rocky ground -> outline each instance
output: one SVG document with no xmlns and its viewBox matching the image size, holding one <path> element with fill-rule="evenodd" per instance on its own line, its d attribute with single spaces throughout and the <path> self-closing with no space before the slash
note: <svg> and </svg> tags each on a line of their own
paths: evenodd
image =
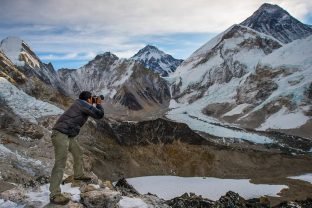
<svg viewBox="0 0 312 208">
<path fill-rule="evenodd" d="M 159 119 L 141 122 L 119 122 L 108 118 L 98 122 L 91 120 L 83 127 L 78 139 L 83 147 L 85 170 L 89 172 L 93 172 L 102 180 L 116 181 L 121 178 L 125 178 L 154 175 L 199 176 L 238 179 L 248 179 L 257 184 L 282 184 L 290 187 L 281 192 L 279 197 L 267 197 L 272 206 L 276 206 L 285 201 L 305 200 L 312 197 L 312 184 L 288 178 L 286 177 L 312 173 L 312 158 L 307 154 L 295 155 L 272 148 L 249 148 L 238 145 L 232 145 L 228 146 L 212 142 L 192 131 L 187 125 L 170 121 L 165 119 Z M 0 162 L 1 170 L 0 187 L 2 195 L 0 199 L 9 199 L 18 203 L 30 203 L 11 194 L 12 190 L 19 191 L 18 197 L 34 186 L 41 186 L 48 183 L 48 179 L 53 161 L 53 149 L 50 139 L 50 132 L 56 118 L 52 116 L 40 120 L 39 125 L 33 125 L 16 118 L 7 111 L 2 111 L 2 117 L 7 119 L 1 123 L 0 135 L 1 141 L 1 157 Z M 198 207 L 208 199 L 204 199 L 202 203 L 197 201 L 202 198 L 193 195 L 180 197 L 168 203 L 152 195 L 139 195 L 139 199 L 151 207 L 158 207 L 151 203 L 162 203 L 172 207 Z M 99 188 L 91 196 L 105 197 L 107 189 Z M 65 174 L 72 175 L 72 158 L 69 157 Z M 125 196 L 125 202 L 134 195 L 126 195 L 121 190 L 117 193 L 120 199 Z M 77 203 L 73 201 L 70 206 L 75 207 L 83 206 L 82 200 Z M 243 207 L 249 207 L 249 201 L 245 201 Z M 113 187 L 111 191 L 117 191 Z M 36 203 L 33 207 L 39 207 Z M 187 204 L 182 206 L 181 202 Z"/>
<path fill-rule="evenodd" d="M 161 199 L 152 194 L 141 194 L 134 188 L 123 178 L 118 181 L 115 185 L 108 181 L 103 182 L 93 174 L 91 183 L 76 182 L 71 176 L 65 179 L 63 183 L 64 185 L 69 187 L 69 193 L 64 192 L 71 200 L 66 206 L 58 206 L 48 202 L 48 191 L 41 189 L 48 180 L 36 180 L 26 186 L 12 189 L 1 193 L 0 196 L 3 199 L 0 202 L 0 207 L 16 207 L 20 206 L 33 207 L 43 207 L 47 208 L 51 207 L 80 208 L 88 207 L 93 208 L 112 208 L 116 207 L 123 208 L 133 207 L 140 208 L 150 207 L 167 208 L 226 208 L 230 207 L 255 208 L 267 208 L 271 207 L 280 208 L 288 208 L 297 207 L 307 208 L 312 206 L 312 198 L 305 199 L 307 200 L 283 202 L 273 206 L 267 197 L 255 198 L 247 200 L 242 197 L 238 194 L 231 191 L 228 192 L 217 201 L 213 201 L 193 193 L 186 193 L 178 197 L 168 200 Z"/>
</svg>

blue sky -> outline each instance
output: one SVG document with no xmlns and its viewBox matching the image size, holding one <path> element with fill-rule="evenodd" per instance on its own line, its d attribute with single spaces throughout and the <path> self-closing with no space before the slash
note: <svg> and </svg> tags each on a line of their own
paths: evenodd
<svg viewBox="0 0 312 208">
<path fill-rule="evenodd" d="M 274 0 L 270 1 L 254 0 L 220 0 L 216 1 L 208 0 L 170 0 L 129 0 L 125 1 L 111 0 L 77 0 L 73 1 L 53 0 L 1 0 L 0 15 L 0 39 L 10 36 L 18 36 L 26 42 L 45 63 L 51 62 L 56 69 L 64 67 L 69 68 L 77 68 L 85 64 L 98 54 L 109 51 L 124 59 L 132 56 L 147 44 L 153 45 L 177 58 L 184 59 L 214 36 L 236 23 L 240 23 L 266 2 L 280 5 L 292 15 L 304 23 L 312 25 L 312 0 Z"/>
</svg>

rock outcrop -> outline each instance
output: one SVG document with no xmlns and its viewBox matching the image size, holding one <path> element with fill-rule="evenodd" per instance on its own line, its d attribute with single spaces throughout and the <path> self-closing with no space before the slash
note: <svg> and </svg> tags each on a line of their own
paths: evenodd
<svg viewBox="0 0 312 208">
<path fill-rule="evenodd" d="M 180 141 L 185 143 L 197 145 L 206 144 L 210 143 L 205 139 L 190 129 L 186 124 L 173 122 L 166 119 L 159 118 L 159 119 L 147 121 L 135 122 L 115 122 L 111 123 L 111 127 L 115 135 L 118 142 L 123 145 L 136 145 L 159 144 L 171 144 L 176 141 Z"/>
</svg>

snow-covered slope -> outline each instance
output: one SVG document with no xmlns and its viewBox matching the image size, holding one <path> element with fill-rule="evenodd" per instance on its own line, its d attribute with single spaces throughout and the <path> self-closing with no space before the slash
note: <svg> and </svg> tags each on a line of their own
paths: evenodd
<svg viewBox="0 0 312 208">
<path fill-rule="evenodd" d="M 3 77 L 0 77 L 0 99 L 1 105 L 4 105 L 11 109 L 16 115 L 31 122 L 36 124 L 38 119 L 44 116 L 55 115 L 62 114 L 63 110 L 49 103 L 38 100 L 28 95 L 21 90 L 20 90 Z"/>
<path fill-rule="evenodd" d="M 277 5 L 273 5 L 271 4 L 265 3 L 251 16 L 241 23 L 241 25 L 247 26 L 258 31 L 274 37 L 284 43 L 288 43 L 294 40 L 304 38 L 312 34 L 312 30 L 311 26 L 302 23 L 293 17 L 286 11 Z"/>
<path fill-rule="evenodd" d="M 169 80 L 174 80 L 175 83 L 172 88 L 172 92 L 173 96 L 180 98 L 187 93 L 189 102 L 190 97 L 201 97 L 211 85 L 216 84 L 228 83 L 232 78 L 239 78 L 252 71 L 254 71 L 257 64 L 260 59 L 274 50 L 281 47 L 281 43 L 273 38 L 269 36 L 259 33 L 247 27 L 237 25 L 233 25 L 224 32 L 214 38 L 196 51 L 178 67 L 176 71 Z"/>
<path fill-rule="evenodd" d="M 28 77 L 33 77 L 37 78 L 45 83 L 45 84 L 50 85 L 59 90 L 62 91 L 61 85 L 57 75 L 52 65 L 53 64 L 46 64 L 42 62 L 39 58 L 33 51 L 24 41 L 17 37 L 8 37 L 1 41 L 0 46 L 0 50 L 10 59 L 13 64 L 17 66 L 18 69 Z"/>
<path fill-rule="evenodd" d="M 275 39 L 243 26 L 235 25 L 213 39 L 195 52 L 178 67 L 177 71 L 167 80 L 172 84 L 171 92 L 175 100 L 170 102 L 172 109 L 166 117 L 189 124 L 191 128 L 219 137 L 229 137 L 247 140 L 258 143 L 271 143 L 270 139 L 255 135 L 250 135 L 246 132 L 239 130 L 237 126 L 262 130 L 274 129 L 279 130 L 286 130 L 293 129 L 290 133 L 306 137 L 311 137 L 307 129 L 311 128 L 312 104 L 311 100 L 312 96 L 312 36 L 294 41 L 284 46 Z M 232 125 L 236 128 L 228 129 L 223 126 Z"/>
<path fill-rule="evenodd" d="M 163 76 L 167 76 L 176 70 L 177 67 L 181 64 L 183 60 L 173 58 L 171 55 L 165 53 L 154 46 L 148 45 L 141 50 L 140 49 L 138 53 L 134 55 L 131 59 L 140 61 L 145 67 L 154 71 L 162 75 Z"/>
<path fill-rule="evenodd" d="M 297 40 L 277 50 L 263 59 L 262 59 L 257 71 L 267 68 L 278 74 L 271 78 L 273 82 L 277 84 L 277 89 L 266 99 L 250 112 L 253 112 L 282 99 L 283 98 L 284 104 L 279 104 L 280 108 L 266 118 L 266 121 L 261 125 L 260 129 L 266 130 L 267 129 L 279 129 L 295 128 L 305 124 L 307 121 L 311 120 L 312 102 L 312 35 L 307 38 L 301 40 Z M 279 105 L 276 103 L 275 107 Z"/>
<path fill-rule="evenodd" d="M 169 89 L 165 81 L 157 74 L 152 71 L 145 68 L 141 63 L 134 60 L 120 59 L 112 53 L 108 52 L 97 56 L 94 59 L 84 66 L 76 70 L 62 69 L 58 71 L 58 74 L 69 94 L 76 96 L 82 91 L 86 90 L 90 91 L 94 94 L 103 94 L 106 101 L 111 101 L 113 105 L 118 104 L 132 110 L 140 110 L 152 105 L 161 106 L 168 106 L 170 98 Z"/>
</svg>

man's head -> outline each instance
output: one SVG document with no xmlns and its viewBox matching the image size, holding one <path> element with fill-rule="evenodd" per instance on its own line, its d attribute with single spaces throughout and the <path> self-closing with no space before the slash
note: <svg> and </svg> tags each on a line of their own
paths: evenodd
<svg viewBox="0 0 312 208">
<path fill-rule="evenodd" d="M 79 99 L 86 101 L 89 101 L 87 100 L 91 99 L 92 95 L 91 92 L 87 91 L 82 91 L 79 96 Z"/>
</svg>

